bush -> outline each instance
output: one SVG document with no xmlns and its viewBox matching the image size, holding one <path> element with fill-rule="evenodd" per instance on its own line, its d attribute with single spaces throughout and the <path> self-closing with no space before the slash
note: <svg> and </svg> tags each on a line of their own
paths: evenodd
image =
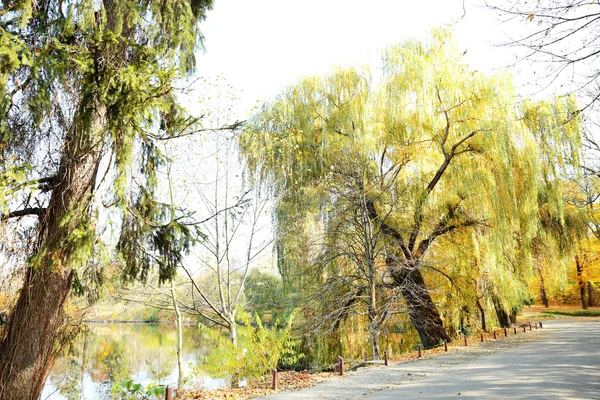
<svg viewBox="0 0 600 400">
<path fill-rule="evenodd" d="M 123 400 L 157 399 L 162 399 L 165 393 L 165 387 L 154 384 L 150 384 L 145 387 L 138 383 L 134 383 L 131 379 L 126 381 L 118 382 L 113 385 L 111 389 L 112 395 L 113 398 Z"/>
<path fill-rule="evenodd" d="M 293 365 L 304 356 L 296 351 L 301 341 L 292 335 L 292 324 L 294 316 L 293 313 L 283 325 L 279 325 L 279 320 L 269 327 L 263 325 L 261 320 L 256 314 L 254 321 L 246 320 L 245 325 L 238 328 L 238 346 L 234 347 L 229 341 L 225 341 L 216 346 L 206 358 L 195 368 L 194 373 L 204 372 L 214 377 L 229 377 L 234 376 L 246 378 L 256 378 L 266 374 L 279 365 Z"/>
</svg>

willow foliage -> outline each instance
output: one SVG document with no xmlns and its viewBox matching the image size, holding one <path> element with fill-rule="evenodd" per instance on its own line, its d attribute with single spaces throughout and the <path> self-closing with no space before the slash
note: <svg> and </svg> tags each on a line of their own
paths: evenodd
<svg viewBox="0 0 600 400">
<path fill-rule="evenodd" d="M 550 198 L 561 224 L 562 195 L 556 168 L 567 168 L 578 158 L 580 122 L 574 113 L 576 106 L 572 98 L 538 103 L 527 101 L 520 110 L 509 74 L 488 74 L 471 70 L 462 60 L 462 56 L 448 31 L 439 29 L 433 32 L 427 42 L 408 41 L 384 50 L 381 69 L 375 74 L 366 69 L 339 69 L 326 76 L 308 78 L 289 88 L 263 107 L 252 120 L 249 128 L 240 138 L 241 148 L 250 165 L 272 180 L 278 199 L 278 211 L 291 210 L 298 219 L 303 212 L 321 212 L 325 226 L 328 213 L 337 213 L 338 196 L 325 195 L 327 185 L 342 185 L 329 178 L 341 171 L 350 176 L 355 172 L 346 161 L 351 158 L 362 158 L 369 166 L 367 194 L 373 201 L 380 219 L 398 234 L 399 242 L 389 244 L 389 251 L 411 258 L 427 269 L 450 273 L 446 265 L 452 258 L 452 241 L 437 239 L 446 236 L 466 239 L 478 260 L 477 274 L 487 274 L 499 289 L 515 287 L 514 291 L 504 290 L 503 300 L 508 310 L 527 295 L 525 283 L 532 270 L 531 244 L 538 231 L 539 198 L 543 195 Z M 563 167 L 557 167 L 549 160 L 562 156 Z M 301 193 L 318 192 L 307 201 Z M 278 223 L 290 223 L 284 214 Z M 469 231 L 473 237 L 459 236 Z"/>
</svg>

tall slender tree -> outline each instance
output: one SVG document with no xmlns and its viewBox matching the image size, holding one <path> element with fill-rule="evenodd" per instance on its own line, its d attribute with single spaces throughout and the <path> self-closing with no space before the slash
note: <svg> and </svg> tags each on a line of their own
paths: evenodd
<svg viewBox="0 0 600 400">
<path fill-rule="evenodd" d="M 17 218 L 28 218 L 31 238 L 26 276 L 0 345 L 0 399 L 37 399 L 62 341 L 66 338 L 68 325 L 64 307 L 73 286 L 82 288 L 84 267 L 92 256 L 97 241 L 96 226 L 105 222 L 98 216 L 105 207 L 116 206 L 124 219 L 120 252 L 131 276 L 142 274 L 152 265 L 159 265 L 162 281 L 173 277 L 173 258 L 189 244 L 186 238 L 190 232 L 180 221 L 167 220 L 165 212 L 170 209 L 153 201 L 154 170 L 164 159 L 154 142 L 188 134 L 196 128 L 197 119 L 187 115 L 177 103 L 175 81 L 194 70 L 194 51 L 203 39 L 197 26 L 212 5 L 212 0 L 98 0 L 3 1 L 0 13 L 0 167 L 2 222 L 10 224 Z M 135 247 L 148 237 L 149 248 Z"/>
</svg>

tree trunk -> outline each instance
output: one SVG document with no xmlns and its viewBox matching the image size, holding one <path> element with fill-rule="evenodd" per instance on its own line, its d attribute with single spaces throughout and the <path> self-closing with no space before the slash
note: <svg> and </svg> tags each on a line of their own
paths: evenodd
<svg viewBox="0 0 600 400">
<path fill-rule="evenodd" d="M 373 356 L 374 360 L 380 360 L 380 346 L 379 342 L 380 334 L 380 327 L 378 323 L 378 313 L 376 299 L 376 286 L 375 281 L 372 274 L 371 276 L 370 289 L 369 312 L 370 328 L 372 344 Z"/>
<path fill-rule="evenodd" d="M 481 293 L 482 293 L 480 298 L 479 295 L 478 283 L 476 279 L 473 279 L 473 281 L 476 297 L 475 302 L 476 300 L 476 306 L 480 315 L 481 325 L 482 330 L 487 332 L 486 317 L 485 309 L 483 306 L 482 302 L 485 292 L 485 285 L 482 281 L 481 284 L 482 288 Z"/>
<path fill-rule="evenodd" d="M 92 133 L 104 127 L 106 111 L 103 106 L 92 110 L 92 120 L 87 128 L 76 124 L 65 136 L 60 168 L 57 174 L 57 185 L 54 189 L 46 213 L 40 217 L 37 229 L 37 242 L 24 283 L 12 312 L 5 336 L 0 346 L 0 400 L 37 400 L 50 370 L 62 344 L 69 339 L 64 306 L 70 292 L 74 273 L 68 260 L 75 246 L 67 241 L 72 230 L 82 226 L 88 216 L 96 169 L 100 156 L 100 147 Z M 68 214 L 73 217 L 65 218 Z"/>
<path fill-rule="evenodd" d="M 374 360 L 379 360 L 381 359 L 380 344 L 380 332 L 378 328 L 372 325 L 371 328 L 372 347 L 373 357 Z"/>
<path fill-rule="evenodd" d="M 396 285 L 400 287 L 401 293 L 406 303 L 408 314 L 414 326 L 418 333 L 424 349 L 430 349 L 442 343 L 444 339 L 450 342 L 451 340 L 444 328 L 439 312 L 428 291 L 423 278 L 417 266 L 413 267 L 406 266 L 404 261 L 398 262 L 395 258 L 389 257 L 386 261 L 389 269 Z"/>
<path fill-rule="evenodd" d="M 540 293 L 542 302 L 545 308 L 549 308 L 549 302 L 546 291 L 545 286 L 545 284 L 543 276 L 541 264 L 536 267 L 539 276 L 540 288 Z"/>
<path fill-rule="evenodd" d="M 576 270 L 577 274 L 577 278 L 579 289 L 581 305 L 582 305 L 582 309 L 586 310 L 587 309 L 587 305 L 585 297 L 585 282 L 584 282 L 582 277 L 583 271 L 583 264 L 577 254 L 575 257 Z"/>
<path fill-rule="evenodd" d="M 500 327 L 504 328 L 508 328 L 511 326 L 511 322 L 509 314 L 507 313 L 500 300 L 496 294 L 492 292 L 491 297 L 498 320 Z"/>
<path fill-rule="evenodd" d="M 176 315 L 177 339 L 177 354 L 178 376 L 177 390 L 183 389 L 183 374 L 182 351 L 182 316 L 177 303 L 177 299 L 175 289 L 174 282 L 175 281 L 171 280 L 171 291 L 173 304 Z"/>
<path fill-rule="evenodd" d="M 425 349 L 430 349 L 440 344 L 444 339 L 450 342 L 451 340 L 444 328 L 440 315 L 435 304 L 431 298 L 419 269 L 419 258 L 417 257 L 409 260 L 400 256 L 391 255 L 386 258 L 386 266 L 396 286 L 400 288 L 401 293 L 406 303 L 409 316 L 416 330 Z M 398 242 L 402 241 L 400 234 L 381 219 L 378 214 L 373 201 L 368 201 L 366 205 L 369 216 L 372 220 L 380 220 L 382 224 L 382 230 L 386 236 Z M 417 252 L 423 253 L 426 249 L 417 248 Z M 397 248 L 402 248 L 402 242 Z"/>
<path fill-rule="evenodd" d="M 235 320 L 229 324 L 229 336 L 231 344 L 235 347 L 237 347 L 237 328 Z"/>
<path fill-rule="evenodd" d="M 588 281 L 587 284 L 588 302 L 588 306 L 590 307 L 594 306 L 593 290 L 593 286 L 592 282 Z"/>
<path fill-rule="evenodd" d="M 231 322 L 229 324 L 229 337 L 231 344 L 235 347 L 237 347 L 237 326 L 235 321 L 235 317 L 233 317 Z M 236 371 L 231 377 L 231 387 L 234 388 L 239 388 L 240 386 L 240 378 L 239 371 Z"/>
<path fill-rule="evenodd" d="M 481 320 L 481 324 L 482 330 L 487 332 L 486 318 L 485 311 L 485 310 L 482 305 L 480 299 L 476 299 L 476 305 L 480 314 Z"/>
</svg>

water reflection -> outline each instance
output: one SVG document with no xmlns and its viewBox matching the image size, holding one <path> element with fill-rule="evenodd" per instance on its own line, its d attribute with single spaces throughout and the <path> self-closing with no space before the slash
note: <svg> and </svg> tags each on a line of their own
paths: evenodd
<svg viewBox="0 0 600 400">
<path fill-rule="evenodd" d="M 111 399 L 110 391 L 113 383 L 131 379 L 135 382 L 145 385 L 152 382 L 163 385 L 176 386 L 177 376 L 176 344 L 177 340 L 176 331 L 174 326 L 141 324 L 90 324 L 90 333 L 80 338 L 63 357 L 57 360 L 48 378 L 41 398 L 50 400 Z M 183 332 L 183 351 L 184 377 L 190 374 L 190 365 L 196 365 L 206 356 L 213 341 L 209 336 L 193 328 L 185 328 Z M 205 376 L 190 377 L 189 386 L 196 387 L 214 388 L 224 385 L 226 381 Z"/>
</svg>

